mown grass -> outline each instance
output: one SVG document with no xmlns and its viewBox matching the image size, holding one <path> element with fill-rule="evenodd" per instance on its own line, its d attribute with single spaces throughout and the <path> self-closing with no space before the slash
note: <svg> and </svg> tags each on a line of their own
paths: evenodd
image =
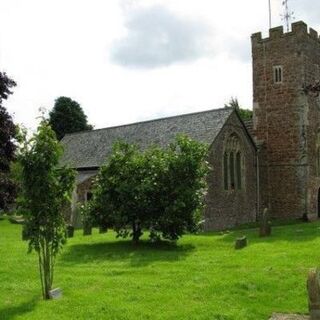
<svg viewBox="0 0 320 320">
<path fill-rule="evenodd" d="M 95 231 L 92 236 L 83 237 L 81 231 L 77 231 L 75 237 L 69 240 L 57 262 L 54 285 L 63 289 L 63 296 L 60 300 L 42 301 L 41 296 L 36 254 L 27 254 L 27 243 L 21 241 L 21 225 L 14 225 L 3 219 L 0 223 L 0 319 L 108 319 L 112 320 L 137 319 L 150 319 L 154 320 L 171 319 L 209 319 L 213 320 L 250 319 L 254 320 L 268 319 L 272 312 L 282 312 L 307 313 L 307 302 L 305 285 L 308 269 L 318 265 L 320 261 L 320 223 L 299 224 L 275 227 L 271 238 L 265 239 L 258 238 L 256 229 L 234 231 L 223 235 L 217 233 L 186 236 L 175 245 L 168 243 L 153 245 L 145 241 L 135 247 L 130 242 L 116 239 L 114 233 L 100 234 Z M 246 233 L 249 240 L 249 247 L 236 252 L 233 247 L 234 238 Z"/>
</svg>

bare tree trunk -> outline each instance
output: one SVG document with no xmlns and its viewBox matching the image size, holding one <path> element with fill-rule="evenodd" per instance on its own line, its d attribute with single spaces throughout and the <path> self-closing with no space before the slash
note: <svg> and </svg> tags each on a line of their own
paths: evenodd
<svg viewBox="0 0 320 320">
<path fill-rule="evenodd" d="M 133 239 L 132 239 L 134 244 L 138 244 L 141 234 L 142 236 L 141 226 L 140 228 L 140 223 L 136 221 L 134 221 L 132 226 L 133 232 Z"/>
<path fill-rule="evenodd" d="M 39 259 L 39 263 L 40 277 L 42 289 L 43 299 L 46 299 L 44 300 L 50 299 L 50 290 L 52 289 L 53 277 L 53 261 L 51 249 L 49 245 L 45 239 L 41 239 L 43 240 L 40 243 L 40 249 L 38 253 Z"/>
</svg>

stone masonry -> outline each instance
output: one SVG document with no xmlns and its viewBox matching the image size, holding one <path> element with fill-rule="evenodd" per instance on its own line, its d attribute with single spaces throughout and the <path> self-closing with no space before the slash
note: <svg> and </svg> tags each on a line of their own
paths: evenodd
<svg viewBox="0 0 320 320">
<path fill-rule="evenodd" d="M 314 218 L 316 214 L 320 181 L 316 174 L 316 142 L 319 125 L 320 108 L 319 99 L 304 92 L 304 86 L 314 83 L 319 77 L 320 51 L 320 42 L 317 32 L 312 29 L 308 30 L 307 24 L 300 22 L 292 23 L 292 32 L 284 33 L 282 27 L 272 28 L 268 38 L 262 40 L 261 33 L 252 34 L 253 78 L 253 88 L 254 116 L 253 120 L 255 141 L 260 147 L 259 153 L 260 191 L 261 208 L 270 207 L 272 217 L 279 218 Z M 277 67 L 281 67 L 282 77 L 280 82 L 276 84 L 275 71 Z"/>
</svg>

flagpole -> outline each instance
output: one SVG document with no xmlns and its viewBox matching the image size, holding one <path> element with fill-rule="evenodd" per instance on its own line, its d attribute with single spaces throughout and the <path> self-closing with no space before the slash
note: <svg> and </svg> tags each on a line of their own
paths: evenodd
<svg viewBox="0 0 320 320">
<path fill-rule="evenodd" d="M 269 8 L 269 29 L 271 29 L 272 22 L 271 18 L 272 20 L 271 15 L 271 0 L 268 0 Z"/>
</svg>

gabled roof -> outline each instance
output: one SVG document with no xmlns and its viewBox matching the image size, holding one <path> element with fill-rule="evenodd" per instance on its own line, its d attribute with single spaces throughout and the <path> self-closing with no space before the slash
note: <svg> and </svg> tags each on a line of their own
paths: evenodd
<svg viewBox="0 0 320 320">
<path fill-rule="evenodd" d="M 229 117 L 234 110 L 231 108 L 224 108 L 222 109 L 217 109 L 201 112 L 193 113 L 170 117 L 107 128 L 68 134 L 63 138 L 61 142 L 64 148 L 64 154 L 62 158 L 62 164 L 66 164 L 74 168 L 80 169 L 100 167 L 111 152 L 113 143 L 118 140 L 122 140 L 129 143 L 134 143 L 139 145 L 143 149 L 153 144 L 165 146 L 172 142 L 177 134 L 182 133 L 187 135 L 192 139 L 209 144 L 213 142 Z"/>
</svg>

